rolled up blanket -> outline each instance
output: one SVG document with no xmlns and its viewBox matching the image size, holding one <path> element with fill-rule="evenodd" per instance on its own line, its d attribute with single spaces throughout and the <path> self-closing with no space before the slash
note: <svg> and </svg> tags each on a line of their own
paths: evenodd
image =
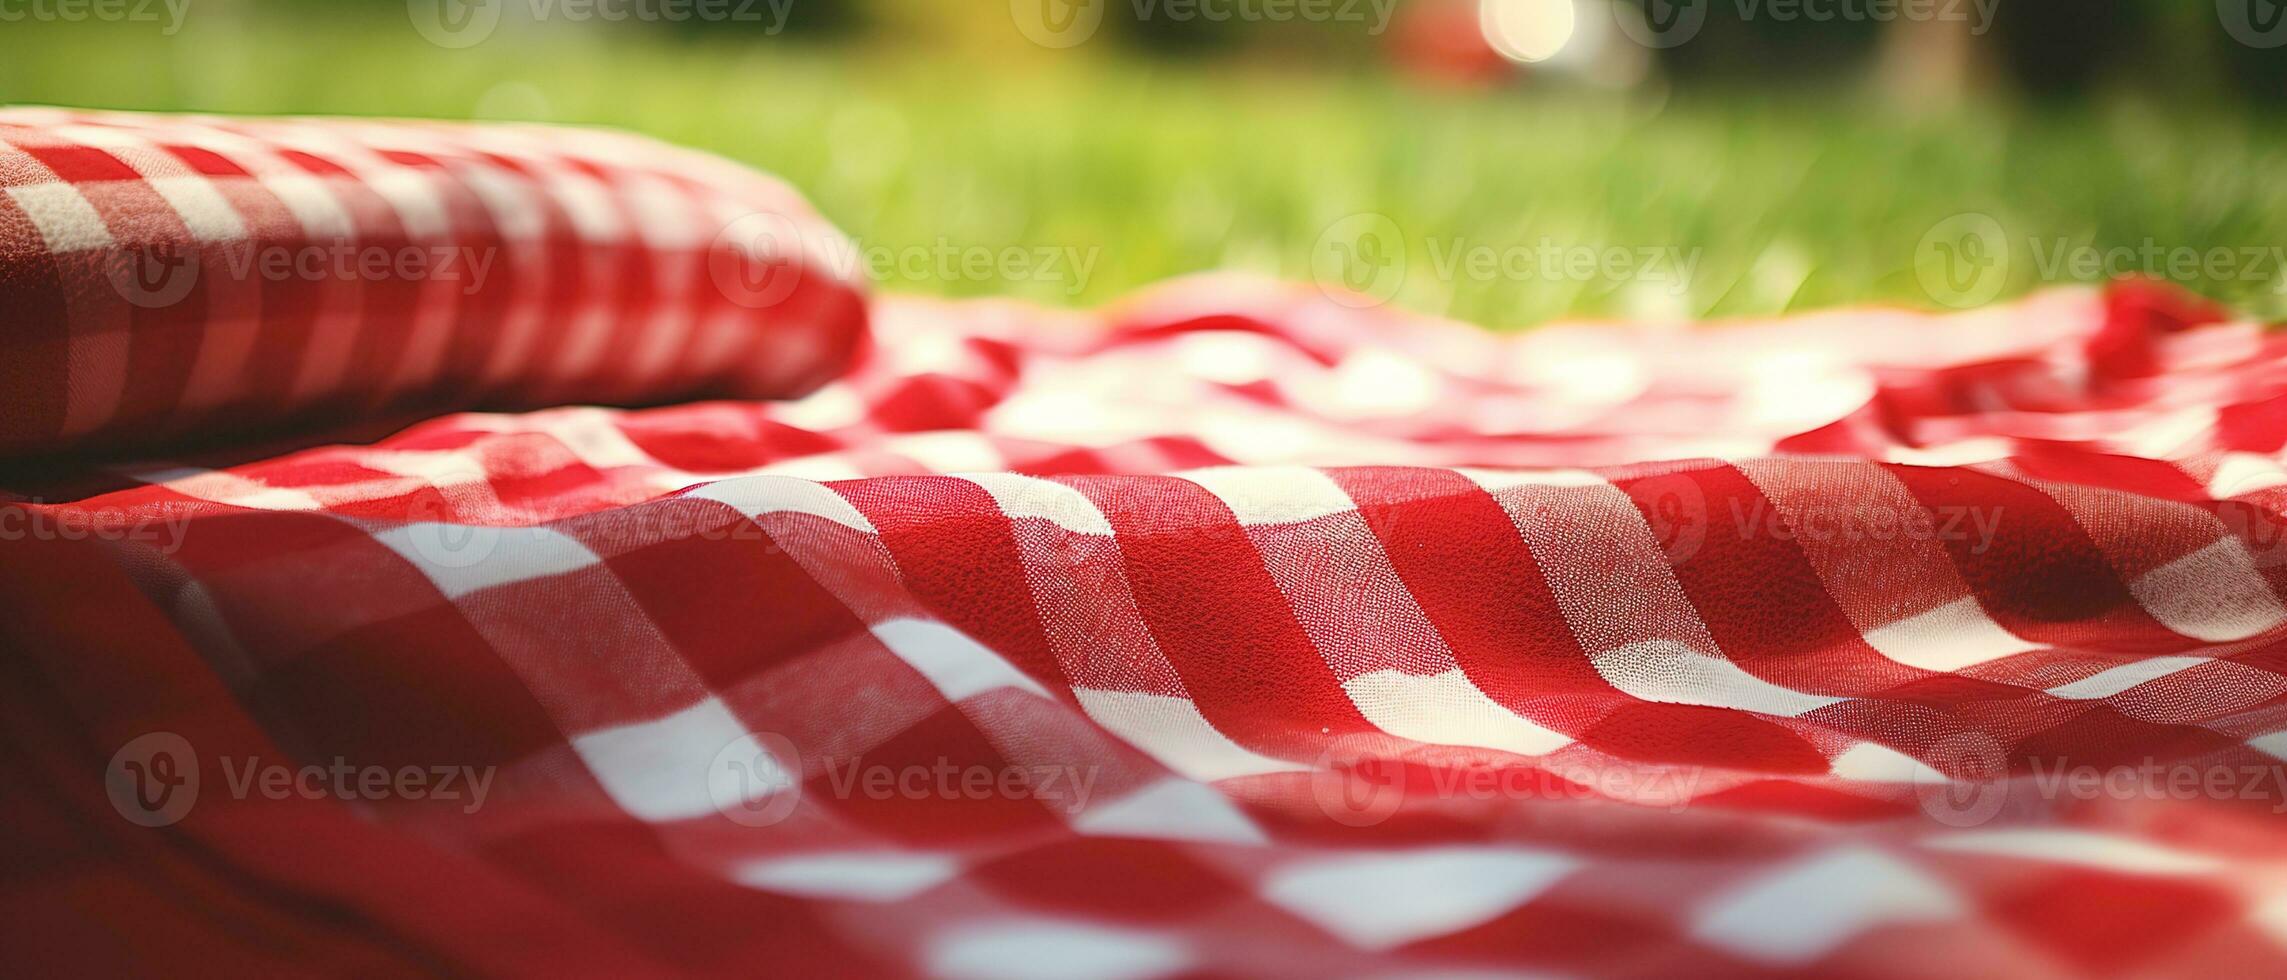
<svg viewBox="0 0 2287 980">
<path fill-rule="evenodd" d="M 0 455 L 151 448 L 318 422 L 471 407 L 525 407 L 572 402 L 651 403 L 705 395 L 770 398 L 799 395 L 843 371 L 864 337 L 866 313 L 858 281 L 830 260 L 837 234 L 785 185 L 722 159 L 625 134 L 569 128 L 333 119 L 229 119 L 32 108 L 0 110 L 0 376 L 10 400 L 0 419 Z"/>
</svg>

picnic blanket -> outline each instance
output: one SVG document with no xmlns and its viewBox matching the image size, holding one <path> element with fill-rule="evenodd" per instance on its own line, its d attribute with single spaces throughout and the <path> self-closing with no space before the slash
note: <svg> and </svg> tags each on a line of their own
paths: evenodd
<svg viewBox="0 0 2287 980">
<path fill-rule="evenodd" d="M 1222 275 L 1174 281 L 1096 311 L 875 296 L 811 258 L 832 233 L 783 188 L 710 159 L 607 133 L 362 122 L 206 120 L 38 110 L 0 114 L 0 377 L 9 378 L 12 505 L 0 510 L 0 763 L 9 786 L 2 954 L 23 972 L 214 971 L 1014 976 L 1331 975 L 2147 975 L 2287 969 L 2287 536 L 2287 341 L 2167 287 L 2064 290 L 1959 315 L 1866 308 L 1715 325 L 1556 325 L 1505 337 L 1299 285 Z M 520 272 L 481 288 L 400 270 L 272 279 L 229 263 L 249 241 L 261 255 L 318 245 L 473 248 Z M 411 410 L 444 413 L 385 435 L 341 436 Z M 179 267 L 198 251 L 194 285 L 116 271 Z"/>
</svg>

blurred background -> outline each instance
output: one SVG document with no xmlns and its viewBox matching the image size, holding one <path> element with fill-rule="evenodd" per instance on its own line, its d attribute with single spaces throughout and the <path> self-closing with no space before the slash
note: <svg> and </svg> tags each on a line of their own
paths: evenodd
<svg viewBox="0 0 2287 980">
<path fill-rule="evenodd" d="M 533 120 L 619 126 L 719 152 L 788 178 L 880 262 L 882 289 L 1089 306 L 1176 273 L 1229 268 L 1338 283 L 1408 308 L 1510 329 L 1563 317 L 1700 318 L 1874 301 L 1940 309 L 2002 299 L 2045 285 L 2133 274 L 2172 279 L 2260 316 L 2287 319 L 2287 129 L 2273 113 L 2287 75 L 2287 7 L 2275 0 L 550 0 L 0 0 L 0 101 L 139 109 Z M 971 263 L 908 259 L 971 252 L 1028 259 Z"/>
</svg>

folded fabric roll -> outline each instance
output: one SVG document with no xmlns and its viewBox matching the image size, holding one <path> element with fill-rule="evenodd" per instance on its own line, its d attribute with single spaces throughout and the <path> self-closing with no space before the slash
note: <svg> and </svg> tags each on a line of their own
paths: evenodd
<svg viewBox="0 0 2287 980">
<path fill-rule="evenodd" d="M 0 378 L 10 397 L 0 421 L 0 455 L 133 449 L 234 438 L 290 423 L 396 417 L 427 410 L 596 402 L 633 405 L 706 395 L 767 399 L 801 394 L 841 372 L 863 340 L 866 316 L 859 282 L 831 260 L 838 234 L 785 185 L 727 161 L 626 134 L 552 127 L 329 119 L 228 119 L 31 108 L 0 110 Z"/>
</svg>

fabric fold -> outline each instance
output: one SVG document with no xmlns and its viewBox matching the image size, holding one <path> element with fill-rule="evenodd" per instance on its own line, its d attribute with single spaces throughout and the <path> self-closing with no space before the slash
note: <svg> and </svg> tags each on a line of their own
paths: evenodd
<svg viewBox="0 0 2287 980">
<path fill-rule="evenodd" d="M 890 297 L 874 304 L 875 341 L 851 370 L 800 400 L 446 415 L 382 439 L 221 465 L 155 462 L 117 468 L 130 487 L 8 508 L 60 538 L 9 558 L 53 565 L 132 615 L 135 633 L 72 613 L 9 617 L 18 681 L 66 694 L 36 724 L 85 730 L 42 768 L 60 786 L 147 733 L 180 736 L 206 788 L 156 845 L 240 869 L 234 888 L 340 903 L 371 935 L 306 935 L 311 964 L 358 949 L 481 971 L 542 963 L 519 942 L 633 969 L 990 972 L 1063 949 L 1081 971 L 1516 968 L 1619 975 L 1658 969 L 1906 974 L 1964 954 L 1991 970 L 2066 973 L 2095 952 L 2074 921 L 2008 913 L 2029 895 L 2196 907 L 2110 944 L 2155 969 L 2279 966 L 2269 932 L 2287 683 L 2275 653 L 2287 627 L 2279 337 L 2148 287 L 2050 293 L 1967 315 L 1852 310 L 1702 328 L 1584 324 L 1504 337 L 1390 310 L 1353 308 L 1305 286 L 1210 276 L 1167 284 L 1096 313 Z M 231 794 L 230 767 L 316 761 L 351 772 L 488 773 L 485 794 L 298 799 L 291 830 L 283 804 Z M 412 867 L 522 918 L 433 915 L 431 886 L 351 863 L 290 879 L 254 866 L 272 832 L 320 854 L 380 834 Z M 2103 791 L 2120 771 L 2205 787 L 2193 797 Z M 106 888 L 143 888 L 150 866 L 74 864 Z M 165 667 L 197 688 L 105 679 Z"/>
</svg>

